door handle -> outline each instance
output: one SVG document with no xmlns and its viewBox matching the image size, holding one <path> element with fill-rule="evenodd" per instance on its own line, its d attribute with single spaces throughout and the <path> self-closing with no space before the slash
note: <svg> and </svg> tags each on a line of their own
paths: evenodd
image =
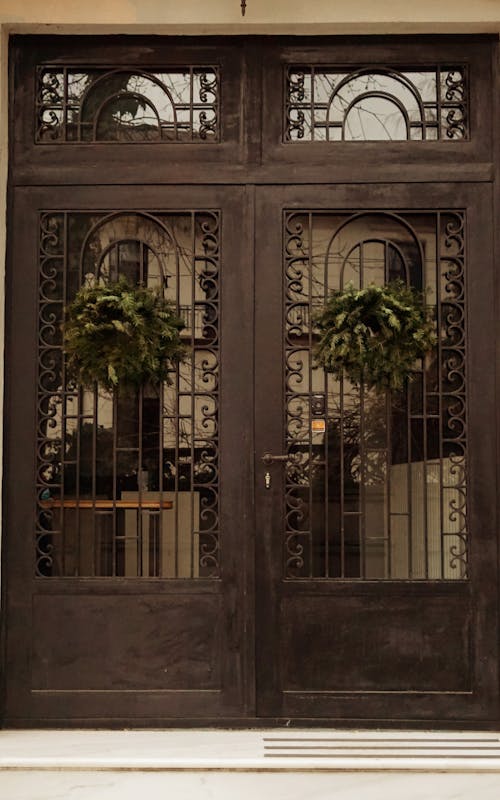
<svg viewBox="0 0 500 800">
<path fill-rule="evenodd" d="M 300 453 L 295 453 L 274 455 L 266 451 L 261 458 L 262 462 L 267 466 L 269 466 L 273 463 L 278 462 L 284 462 L 297 463 L 300 459 Z"/>
</svg>

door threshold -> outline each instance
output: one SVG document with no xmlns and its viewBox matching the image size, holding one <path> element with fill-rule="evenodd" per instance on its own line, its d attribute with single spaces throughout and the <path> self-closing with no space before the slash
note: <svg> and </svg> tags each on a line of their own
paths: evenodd
<svg viewBox="0 0 500 800">
<path fill-rule="evenodd" d="M 444 772 L 500 772 L 500 734 L 485 731 L 467 732 L 394 730 L 390 731 L 372 731 L 329 729 L 321 730 L 304 728 L 292 731 L 277 731 L 273 729 L 237 731 L 231 730 L 87 730 L 5 730 L 0 732 L 0 770 L 97 771 L 152 771 L 297 772 L 312 771 L 371 772 L 375 771 Z"/>
</svg>

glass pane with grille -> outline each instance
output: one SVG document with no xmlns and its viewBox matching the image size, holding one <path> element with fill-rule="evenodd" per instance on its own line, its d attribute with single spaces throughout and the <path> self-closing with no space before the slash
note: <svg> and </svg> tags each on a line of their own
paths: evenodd
<svg viewBox="0 0 500 800">
<path fill-rule="evenodd" d="M 107 142 L 111 143 L 212 142 L 219 140 L 219 69 L 211 66 L 188 66 L 148 71 L 130 68 L 96 68 L 45 66 L 39 68 L 37 74 L 37 110 L 36 143 Z"/>
<path fill-rule="evenodd" d="M 464 255 L 464 214 L 455 212 L 366 212 L 352 213 L 294 212 L 287 215 L 285 231 L 285 392 L 286 412 L 285 450 L 290 456 L 286 472 L 284 550 L 286 578 L 379 579 L 462 579 L 467 577 L 465 331 Z M 436 326 L 438 344 L 426 358 L 415 363 L 413 373 L 403 391 L 382 394 L 325 373 L 314 361 L 314 346 L 317 339 L 313 317 L 331 290 L 353 286 L 381 285 L 397 278 L 423 291 Z"/>
<path fill-rule="evenodd" d="M 218 484 L 219 378 L 219 212 L 193 211 L 176 213 L 148 212 L 46 212 L 40 218 L 39 364 L 38 403 L 37 572 L 39 576 L 108 576 L 182 578 L 217 577 L 219 568 Z M 75 384 L 67 375 L 63 344 L 64 310 L 82 284 L 116 280 L 119 276 L 162 292 L 173 302 L 186 325 L 182 333 L 187 355 L 173 377 L 173 385 L 145 386 L 138 391 L 109 393 L 97 385 L 90 391 Z"/>
<path fill-rule="evenodd" d="M 286 106 L 285 141 L 297 142 L 328 141 L 410 141 L 462 140 L 468 138 L 468 109 L 467 72 L 464 66 L 442 66 L 434 68 L 405 68 L 365 67 L 354 69 L 319 66 L 289 66 L 286 79 Z"/>
</svg>

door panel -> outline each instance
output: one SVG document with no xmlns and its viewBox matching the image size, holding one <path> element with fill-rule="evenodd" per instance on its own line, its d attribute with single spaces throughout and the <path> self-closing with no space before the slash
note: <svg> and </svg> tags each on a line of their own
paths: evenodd
<svg viewBox="0 0 500 800">
<path fill-rule="evenodd" d="M 491 376 L 492 343 L 485 334 L 492 319 L 492 272 L 488 243 L 479 239 L 489 217 L 489 190 L 477 186 L 457 187 L 452 209 L 444 186 L 404 187 L 279 188 L 260 197 L 257 225 L 283 226 L 283 245 L 266 238 L 257 254 L 256 294 L 269 300 L 256 306 L 256 381 L 267 389 L 257 396 L 256 472 L 260 531 L 258 581 L 260 649 L 258 680 L 259 713 L 289 716 L 348 718 L 487 718 L 494 713 L 496 647 L 494 643 L 495 528 L 492 524 L 494 451 L 488 440 L 488 419 L 493 419 Z M 326 375 L 314 363 L 314 314 L 330 291 L 352 282 L 356 286 L 384 283 L 397 277 L 425 292 L 439 337 L 436 351 L 416 367 L 412 382 L 401 393 L 383 396 Z M 264 465 L 258 462 L 265 452 L 288 457 Z"/>
<path fill-rule="evenodd" d="M 144 189 L 135 193 L 134 208 L 124 209 L 122 190 L 100 187 L 96 209 L 96 189 L 16 191 L 14 202 L 14 249 L 17 253 L 9 288 L 15 313 L 8 320 L 8 352 L 12 367 L 7 394 L 9 487 L 7 493 L 7 528 L 9 625 L 7 630 L 8 720 L 115 719 L 234 716 L 242 714 L 247 702 L 241 679 L 245 649 L 240 647 L 244 615 L 246 526 L 233 524 L 237 509 L 248 503 L 250 434 L 244 423 L 251 412 L 251 268 L 238 277 L 229 265 L 245 261 L 242 230 L 236 238 L 235 220 L 244 217 L 245 195 L 241 189 Z M 183 333 L 186 355 L 172 384 L 115 397 L 76 386 L 65 374 L 61 329 L 65 307 L 81 283 L 119 276 L 162 288 L 186 322 Z M 244 450 L 235 472 L 233 441 L 238 437 Z"/>
</svg>

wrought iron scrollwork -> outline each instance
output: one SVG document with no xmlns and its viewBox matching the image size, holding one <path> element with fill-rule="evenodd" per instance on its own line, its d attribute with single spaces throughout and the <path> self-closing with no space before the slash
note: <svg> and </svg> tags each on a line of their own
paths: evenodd
<svg viewBox="0 0 500 800">
<path fill-rule="evenodd" d="M 465 301 L 465 218 L 463 213 L 455 212 L 441 215 L 441 272 L 444 284 L 441 299 L 443 334 L 441 350 L 443 393 L 443 446 L 451 464 L 442 486 L 446 517 L 443 521 L 443 541 L 449 543 L 449 569 L 460 578 L 467 577 L 468 561 L 467 508 L 466 409 L 466 380 Z"/>
<path fill-rule="evenodd" d="M 43 503 L 46 498 L 60 495 L 62 490 L 61 455 L 63 444 L 62 431 L 58 419 L 60 415 L 63 359 L 62 354 L 62 338 L 60 326 L 62 315 L 62 301 L 57 291 L 64 260 L 64 216 L 60 214 L 42 214 L 40 220 L 40 233 L 39 256 L 40 260 L 39 303 L 38 375 L 37 468 L 36 493 L 37 498 L 36 515 L 36 576 L 43 576 L 57 573 L 61 568 L 55 557 L 57 550 L 54 542 L 62 537 L 60 522 L 55 512 Z"/>
<path fill-rule="evenodd" d="M 219 484 L 219 391 L 220 215 L 218 211 L 189 211 L 65 212 L 43 213 L 40 218 L 40 246 L 36 516 L 37 576 L 217 578 L 220 570 Z M 186 355 L 173 377 L 173 385 L 145 386 L 129 394 L 108 394 L 100 388 L 78 387 L 66 374 L 63 341 L 64 309 L 82 283 L 115 280 L 123 273 L 128 279 L 162 291 L 176 306 L 186 325 L 182 333 Z"/>
<path fill-rule="evenodd" d="M 40 67 L 37 73 L 36 111 L 37 119 L 36 142 L 40 144 L 52 142 L 88 142 L 99 141 L 119 143 L 162 142 L 214 142 L 219 140 L 219 69 L 214 66 L 190 66 L 159 69 L 152 71 L 124 67 L 98 68 L 84 65 L 63 67 L 53 65 Z"/>
<path fill-rule="evenodd" d="M 284 384 L 285 419 L 283 452 L 290 455 L 284 471 L 283 572 L 285 579 L 383 579 L 438 580 L 467 579 L 468 568 L 466 340 L 465 252 L 465 217 L 462 212 L 312 211 L 287 212 L 284 227 Z M 324 374 L 314 362 L 314 313 L 332 289 L 340 289 L 348 282 L 363 286 L 369 281 L 384 282 L 398 278 L 417 287 L 429 298 L 429 312 L 435 321 L 437 345 L 429 355 L 415 364 L 412 379 L 399 393 L 377 396 L 363 385 L 350 384 L 348 379 Z M 438 248 L 433 262 L 424 259 L 423 241 L 437 236 Z"/>
<path fill-rule="evenodd" d="M 286 74 L 285 141 L 311 141 L 446 140 L 468 139 L 468 104 L 467 71 L 465 66 L 402 69 L 371 65 L 362 65 L 349 72 L 339 66 L 311 65 L 287 66 Z"/>
</svg>

